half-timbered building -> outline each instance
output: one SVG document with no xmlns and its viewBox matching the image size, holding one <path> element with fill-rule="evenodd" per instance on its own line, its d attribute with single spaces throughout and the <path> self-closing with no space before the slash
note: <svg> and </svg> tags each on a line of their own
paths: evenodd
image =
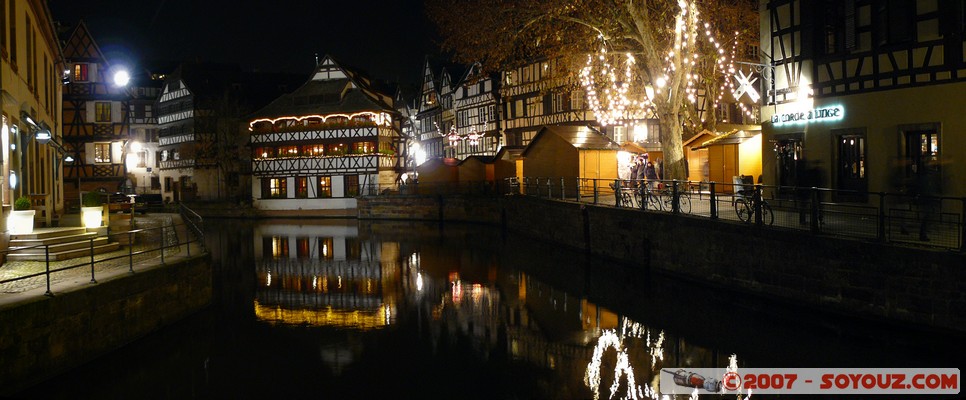
<svg viewBox="0 0 966 400">
<path fill-rule="evenodd" d="M 418 101 L 415 127 L 418 134 L 419 145 L 425 153 L 427 158 L 444 158 L 444 142 L 443 111 L 438 84 L 430 62 L 427 57 L 423 70 L 423 77 L 420 96 Z"/>
<path fill-rule="evenodd" d="M 557 60 L 535 61 L 502 73 L 503 81 L 499 92 L 502 99 L 502 119 L 506 145 L 515 146 L 526 146 L 544 125 L 597 125 L 594 115 L 585 105 L 585 92 L 570 78 L 562 63 Z"/>
<path fill-rule="evenodd" d="M 893 191 L 902 189 L 900 182 L 926 174 L 936 175 L 941 193 L 954 196 L 966 196 L 966 187 L 950 183 L 966 174 L 966 163 L 949 161 L 966 159 L 966 114 L 962 111 L 966 96 L 966 63 L 964 59 L 966 12 L 963 1 L 805 0 L 775 0 L 764 2 L 761 9 L 763 62 L 771 62 L 774 72 L 762 112 L 764 139 L 774 156 L 764 157 L 766 181 L 784 185 L 814 184 L 802 180 L 801 171 L 818 167 L 825 184 L 838 189 L 862 191 Z"/>
<path fill-rule="evenodd" d="M 401 144 L 398 115 L 392 104 L 392 97 L 374 89 L 371 81 L 357 72 L 340 66 L 328 55 L 322 61 L 305 84 L 291 93 L 282 96 L 252 115 L 248 124 L 251 134 L 252 160 L 252 192 L 256 209 L 271 211 L 297 211 L 340 214 L 356 208 L 356 196 L 394 184 L 401 177 L 397 153 Z"/>
<path fill-rule="evenodd" d="M 63 98 L 64 134 L 64 146 L 74 161 L 64 165 L 65 185 L 67 203 L 70 208 L 80 207 L 80 194 L 89 191 L 116 192 L 122 187 L 127 175 L 125 161 L 130 133 L 131 98 L 127 85 L 117 85 L 112 76 L 126 67 L 113 65 L 106 59 L 82 20 L 74 28 L 65 42 L 64 57 L 68 65 L 69 81 L 65 88 Z"/>
<path fill-rule="evenodd" d="M 455 113 L 456 117 L 455 130 L 445 138 L 455 150 L 455 158 L 462 160 L 472 156 L 494 156 L 502 143 L 502 137 L 500 129 L 499 106 L 499 79 L 489 75 L 481 74 L 480 70 L 481 66 L 477 63 L 469 67 L 464 77 L 461 81 L 455 94 Z"/>
<path fill-rule="evenodd" d="M 61 109 L 63 57 L 47 3 L 39 0 L 0 0 L 0 133 L 0 198 L 4 206 L 4 217 L 17 197 L 30 196 L 37 211 L 35 217 L 48 224 L 53 217 L 63 212 L 63 176 L 60 171 L 64 154 L 54 143 L 61 144 L 63 130 Z M 37 132 L 46 132 L 50 140 L 45 144 L 37 140 Z M 0 243 L 7 237 L 0 234 Z M 1 223 L 6 228 L 6 217 Z"/>
</svg>

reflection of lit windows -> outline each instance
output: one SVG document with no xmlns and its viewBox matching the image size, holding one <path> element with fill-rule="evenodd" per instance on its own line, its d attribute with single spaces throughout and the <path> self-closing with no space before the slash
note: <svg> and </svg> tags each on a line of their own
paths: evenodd
<svg viewBox="0 0 966 400">
<path fill-rule="evenodd" d="M 297 258 L 302 259 L 309 258 L 311 257 L 310 246 L 310 242 L 309 238 L 305 237 L 297 237 L 296 240 L 296 244 Z"/>
<path fill-rule="evenodd" d="M 111 143 L 107 142 L 99 142 L 94 144 L 94 163 L 111 163 Z"/>
<path fill-rule="evenodd" d="M 319 256 L 320 259 L 333 259 L 333 238 L 331 237 L 318 238 Z"/>
<path fill-rule="evenodd" d="M 318 197 L 323 198 L 332 197 L 331 180 L 331 176 L 320 176 L 318 183 Z"/>
<path fill-rule="evenodd" d="M 289 253 L 288 238 L 286 237 L 263 237 L 263 253 L 265 258 L 288 258 Z"/>
<path fill-rule="evenodd" d="M 346 260 L 361 260 L 362 245 L 360 239 L 357 237 L 345 237 L 346 255 Z"/>
</svg>

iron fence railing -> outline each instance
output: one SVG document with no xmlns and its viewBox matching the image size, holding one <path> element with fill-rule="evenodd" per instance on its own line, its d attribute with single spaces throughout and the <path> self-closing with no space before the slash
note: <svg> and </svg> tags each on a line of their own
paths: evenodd
<svg viewBox="0 0 966 400">
<path fill-rule="evenodd" d="M 494 186 L 504 194 L 516 194 L 646 211 L 689 215 L 756 225 L 769 229 L 786 229 L 806 231 L 816 234 L 875 240 L 890 243 L 904 243 L 966 251 L 966 198 L 934 196 L 916 196 L 900 193 L 862 192 L 821 188 L 785 187 L 745 183 L 721 183 L 666 180 L 648 183 L 644 181 L 586 178 L 556 178 L 528 177 L 523 179 L 509 178 Z"/>
<path fill-rule="evenodd" d="M 162 266 L 166 264 L 165 258 L 184 249 L 186 256 L 190 257 L 193 250 L 197 255 L 205 252 L 202 238 L 196 234 L 195 228 L 190 225 L 183 224 L 171 224 L 155 227 L 116 232 L 107 234 L 108 242 L 119 242 L 125 245 L 110 253 L 97 254 L 95 250 L 95 241 L 104 236 L 92 236 L 84 240 L 89 243 L 89 250 L 86 255 L 74 257 L 59 261 L 51 260 L 51 246 L 55 246 L 59 243 L 40 244 L 31 246 L 14 246 L 2 251 L 5 260 L 11 254 L 28 252 L 37 249 L 43 249 L 44 258 L 42 271 L 29 270 L 16 276 L 0 280 L 0 285 L 42 278 L 48 296 L 53 295 L 51 289 L 52 275 L 89 267 L 91 283 L 96 283 L 96 267 L 109 267 L 122 268 L 126 262 L 129 273 L 135 273 L 135 261 L 140 262 L 157 258 Z M 27 263 L 39 261 L 19 261 Z M 126 246 L 127 253 L 123 254 Z"/>
</svg>

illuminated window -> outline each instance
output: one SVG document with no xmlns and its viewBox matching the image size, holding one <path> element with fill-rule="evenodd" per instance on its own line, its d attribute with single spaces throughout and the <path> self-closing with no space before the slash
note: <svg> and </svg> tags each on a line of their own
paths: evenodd
<svg viewBox="0 0 966 400">
<path fill-rule="evenodd" d="M 95 122 L 112 122 L 111 111 L 111 102 L 95 102 Z"/>
<path fill-rule="evenodd" d="M 320 144 L 313 145 L 305 145 L 301 146 L 301 154 L 304 156 L 313 156 L 311 157 L 319 156 L 323 156 L 325 153 L 325 146 Z"/>
<path fill-rule="evenodd" d="M 308 181 L 307 177 L 295 177 L 295 198 L 308 198 Z"/>
<path fill-rule="evenodd" d="M 331 237 L 318 238 L 319 256 L 320 259 L 334 259 L 333 244 L 333 238 Z"/>
<path fill-rule="evenodd" d="M 326 154 L 333 155 L 341 155 L 345 154 L 345 144 L 341 143 L 336 143 L 338 144 L 329 144 L 326 149 Z"/>
<path fill-rule="evenodd" d="M 262 178 L 262 198 L 287 198 L 287 178 Z"/>
<path fill-rule="evenodd" d="M 331 181 L 331 176 L 320 176 L 318 183 L 318 197 L 323 198 L 327 198 L 332 196 Z"/>
<path fill-rule="evenodd" d="M 94 144 L 94 163 L 111 163 L 111 143 L 107 142 L 99 142 Z"/>
<path fill-rule="evenodd" d="M 88 64 L 74 64 L 73 77 L 74 82 L 84 82 L 88 81 Z"/>
<path fill-rule="evenodd" d="M 375 152 L 376 147 L 374 142 L 357 142 L 352 144 L 353 154 L 369 154 Z"/>
<path fill-rule="evenodd" d="M 141 152 L 137 152 L 137 167 L 141 168 L 145 168 L 146 167 L 147 151 L 139 151 Z"/>
<path fill-rule="evenodd" d="M 346 175 L 345 177 L 346 193 L 346 197 L 353 197 L 358 196 L 359 192 L 359 179 L 358 175 Z"/>
<path fill-rule="evenodd" d="M 277 153 L 278 157 L 295 157 L 299 156 L 298 146 L 280 146 Z"/>
</svg>

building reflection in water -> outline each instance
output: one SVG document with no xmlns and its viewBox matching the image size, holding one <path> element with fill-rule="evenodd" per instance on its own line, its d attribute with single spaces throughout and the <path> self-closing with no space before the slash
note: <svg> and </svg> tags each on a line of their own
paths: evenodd
<svg viewBox="0 0 966 400">
<path fill-rule="evenodd" d="M 394 285 L 398 268 L 399 243 L 379 243 L 358 238 L 358 227 L 342 225 L 266 225 L 255 226 L 254 245 L 257 286 L 254 302 L 255 317 L 260 321 L 277 324 L 324 326 L 365 330 L 381 328 L 391 324 L 395 316 L 399 294 Z"/>
<path fill-rule="evenodd" d="M 400 318 L 415 321 L 421 334 L 427 336 L 437 352 L 445 342 L 466 342 L 481 361 L 500 353 L 503 358 L 551 372 L 555 397 L 582 398 L 656 398 L 661 367 L 710 367 L 728 363 L 713 350 L 691 344 L 660 329 L 645 326 L 589 301 L 586 297 L 561 290 L 525 272 L 500 267 L 498 259 L 484 251 L 426 248 L 423 254 L 420 245 L 362 237 L 356 225 L 258 225 L 254 232 L 254 252 L 257 276 L 254 306 L 256 319 L 267 324 L 325 327 L 362 331 L 390 328 Z M 358 349 L 346 349 L 346 343 L 334 343 L 322 349 L 323 357 L 336 372 L 352 363 Z"/>
</svg>

